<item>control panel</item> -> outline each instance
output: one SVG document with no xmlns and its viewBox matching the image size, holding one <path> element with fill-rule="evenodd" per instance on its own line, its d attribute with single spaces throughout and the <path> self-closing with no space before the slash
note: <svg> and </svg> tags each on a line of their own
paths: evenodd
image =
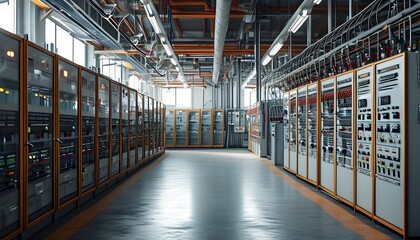
<svg viewBox="0 0 420 240">
<path fill-rule="evenodd" d="M 372 123 L 374 116 L 372 98 L 372 86 L 373 84 L 372 67 L 369 67 L 358 71 L 356 75 L 357 79 L 356 87 L 357 95 L 356 115 L 357 117 L 356 122 L 357 132 L 356 130 L 357 138 L 356 142 L 357 148 L 357 172 L 371 177 L 372 171 L 372 155 L 371 157 L 372 149 Z"/>
<path fill-rule="evenodd" d="M 307 88 L 303 87 L 298 89 L 297 109 L 297 113 L 298 145 L 298 174 L 302 176 L 307 176 L 306 171 L 307 173 L 307 115 Z"/>
<path fill-rule="evenodd" d="M 332 164 L 334 163 L 334 116 L 335 112 L 334 105 L 334 79 L 330 79 L 321 83 L 321 140 L 322 147 L 321 154 L 321 161 Z"/>
<path fill-rule="evenodd" d="M 291 91 L 290 94 L 290 119 L 289 117 L 290 123 L 290 145 L 289 143 L 290 151 L 290 168 L 294 173 L 297 169 L 297 148 L 298 144 L 297 133 L 297 105 L 296 107 L 297 99 L 297 92 L 295 91 Z"/>
<path fill-rule="evenodd" d="M 308 143 L 308 179 L 315 181 L 317 180 L 317 138 L 318 140 L 317 131 L 317 111 L 318 113 L 317 104 L 317 99 L 318 99 L 317 95 L 318 85 L 314 84 L 308 86 L 307 102 L 308 126 L 308 133 L 307 131 L 308 137 L 307 139 Z"/>
<path fill-rule="evenodd" d="M 290 168 L 289 155 L 289 140 L 290 136 L 289 129 L 289 103 L 290 105 L 289 97 L 289 93 L 285 93 L 283 97 L 283 118 L 284 138 L 283 142 L 284 146 L 284 167 L 286 168 Z"/>
<path fill-rule="evenodd" d="M 336 116 L 336 152 L 337 166 L 346 168 L 351 169 L 353 168 L 352 151 L 353 147 L 352 144 L 353 140 L 352 135 L 353 130 L 352 128 L 353 110 L 352 112 L 353 103 L 352 105 L 353 97 L 353 73 L 351 73 L 337 77 L 336 100 L 336 107 L 337 111 Z"/>
<path fill-rule="evenodd" d="M 404 73 L 402 63 L 403 62 L 393 61 L 387 64 L 378 65 L 377 71 L 377 109 L 376 118 L 377 122 L 376 126 L 377 136 L 376 140 L 377 144 L 376 149 L 376 174 L 378 179 L 397 185 L 401 185 L 402 171 L 402 166 L 401 151 L 403 135 L 402 136 L 403 116 L 403 87 Z"/>
</svg>

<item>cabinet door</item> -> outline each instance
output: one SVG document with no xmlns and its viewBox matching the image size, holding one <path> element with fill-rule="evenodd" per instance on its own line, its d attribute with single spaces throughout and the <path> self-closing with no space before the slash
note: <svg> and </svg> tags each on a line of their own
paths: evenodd
<svg viewBox="0 0 420 240">
<path fill-rule="evenodd" d="M 68 200 L 77 196 L 78 186 L 78 144 L 78 105 L 78 67 L 75 66 L 63 60 L 59 60 L 59 79 L 58 83 L 59 87 L 59 135 L 57 140 L 59 145 L 59 194 L 60 204 Z"/>
<path fill-rule="evenodd" d="M 82 191 L 84 191 L 93 188 L 95 185 L 95 178 L 97 170 L 95 167 L 95 141 L 96 117 L 95 119 L 96 113 L 95 109 L 96 103 L 96 76 L 92 73 L 85 70 L 82 70 L 82 114 L 82 174 Z"/>
<path fill-rule="evenodd" d="M 144 98 L 144 107 L 143 111 L 144 115 L 144 123 L 143 121 L 144 127 L 144 146 L 145 158 L 148 157 L 149 157 L 149 135 L 150 137 L 149 130 L 149 99 L 146 95 Z"/>
<path fill-rule="evenodd" d="M 40 50 L 36 47 L 28 46 L 28 57 L 27 61 L 28 67 L 27 78 L 27 110 L 28 108 L 27 116 L 28 126 L 27 130 L 28 160 L 27 178 L 28 182 L 27 189 L 27 208 L 28 220 L 32 221 L 49 211 L 53 209 L 53 177 L 54 175 L 53 152 L 53 77 L 54 61 L 53 56 L 47 54 Z"/>
<path fill-rule="evenodd" d="M 189 134 L 188 141 L 189 141 L 188 144 L 190 146 L 198 146 L 199 144 L 199 111 L 197 110 L 191 110 L 190 112 L 189 110 L 189 114 L 188 133 Z"/>
<path fill-rule="evenodd" d="M 111 170 L 112 176 L 119 174 L 120 170 L 120 146 L 121 138 L 120 133 L 121 135 L 120 126 L 121 122 L 120 118 L 121 106 L 120 101 L 121 103 L 121 86 L 117 83 L 112 83 L 111 94 L 111 109 L 112 111 L 111 116 L 112 140 L 112 150 L 111 148 L 112 155 Z"/>
<path fill-rule="evenodd" d="M 129 129 L 129 165 L 130 167 L 134 165 L 135 165 L 136 161 L 137 149 L 136 144 L 137 146 L 137 92 L 133 90 L 130 90 L 130 100 L 129 98 L 130 103 L 129 108 L 130 108 Z"/>
<path fill-rule="evenodd" d="M 187 129 L 187 111 L 185 110 L 177 110 L 176 113 L 176 146 L 186 146 L 187 144 L 187 133 L 186 135 Z"/>
<path fill-rule="evenodd" d="M 121 135 L 122 139 L 121 144 L 121 156 L 122 160 L 121 167 L 121 171 L 123 171 L 127 168 L 128 162 L 128 147 L 129 118 L 129 95 L 128 88 L 127 88 L 123 86 L 122 88 L 121 97 L 122 101 L 121 108 Z"/>
<path fill-rule="evenodd" d="M 143 100 L 143 96 L 142 94 L 138 94 L 138 99 L 137 97 L 138 103 L 138 157 L 137 161 L 140 161 L 145 158 L 144 157 L 144 122 L 143 124 L 144 118 Z"/>
<path fill-rule="evenodd" d="M 175 131 L 174 130 L 175 126 L 174 123 L 175 125 L 174 119 L 175 121 L 175 111 L 173 110 L 166 110 L 166 121 L 165 125 L 166 129 L 165 128 L 166 134 L 166 146 L 168 146 L 170 147 L 174 145 L 174 135 Z"/>
<path fill-rule="evenodd" d="M 213 125 L 213 145 L 219 146 L 223 146 L 223 110 L 214 110 L 213 117 L 214 118 Z"/>
<path fill-rule="evenodd" d="M 20 128 L 19 124 L 22 120 L 20 117 L 20 90 L 21 78 L 20 73 L 21 67 L 19 63 L 20 49 L 20 42 L 4 34 L 0 34 L 1 43 L 0 48 L 0 80 L 0 138 L 2 142 L 0 146 L 0 226 L 0 239 L 14 231 L 19 227 L 19 218 L 21 210 L 19 201 L 21 184 L 20 179 L 21 175 L 20 171 L 21 157 L 21 151 L 19 146 L 20 138 Z"/>
<path fill-rule="evenodd" d="M 211 119 L 211 110 L 202 110 L 201 113 L 201 118 L 202 116 L 201 123 L 201 146 L 208 146 L 212 145 L 212 140 Z"/>
<path fill-rule="evenodd" d="M 109 172 L 110 154 L 109 150 L 110 146 L 110 88 L 110 83 L 106 78 L 99 77 L 98 82 L 98 118 L 99 130 L 98 134 L 99 152 L 99 182 L 101 183 L 109 179 Z"/>
</svg>

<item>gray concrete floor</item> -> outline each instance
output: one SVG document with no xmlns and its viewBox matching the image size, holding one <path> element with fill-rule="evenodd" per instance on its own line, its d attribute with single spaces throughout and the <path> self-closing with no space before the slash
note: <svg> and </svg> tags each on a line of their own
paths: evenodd
<svg viewBox="0 0 420 240">
<path fill-rule="evenodd" d="M 128 188 L 109 206 L 73 236 L 73 239 L 235 239 L 361 239 L 362 237 L 351 231 L 325 212 L 322 208 L 289 186 L 287 182 L 274 174 L 254 155 L 243 149 L 234 150 L 216 149 L 205 150 L 201 149 L 189 150 L 169 150 L 165 160 Z M 399 236 L 380 226 L 372 223 L 360 214 L 355 214 L 365 223 L 393 238 L 398 238 Z M 309 190 L 319 192 L 314 188 L 308 185 Z M 350 212 L 350 208 L 343 205 Z"/>
</svg>

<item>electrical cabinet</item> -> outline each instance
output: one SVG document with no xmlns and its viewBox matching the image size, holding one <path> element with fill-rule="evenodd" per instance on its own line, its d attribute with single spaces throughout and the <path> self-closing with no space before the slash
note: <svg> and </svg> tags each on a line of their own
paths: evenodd
<svg viewBox="0 0 420 240">
<path fill-rule="evenodd" d="M 137 117 L 138 125 L 137 131 L 138 143 L 138 148 L 137 146 L 138 155 L 137 162 L 138 162 L 142 161 L 145 157 L 144 148 L 144 134 L 145 136 L 144 127 L 144 97 L 143 95 L 139 93 L 137 97 L 137 104 L 138 110 L 137 114 L 138 118 Z"/>
<path fill-rule="evenodd" d="M 166 134 L 165 146 L 168 147 L 174 147 L 175 139 L 175 127 L 176 129 L 175 122 L 175 110 L 171 109 L 167 109 L 166 112 L 165 130 Z"/>
<path fill-rule="evenodd" d="M 214 109 L 213 112 L 213 147 L 223 147 L 224 145 L 224 110 L 220 109 Z"/>
<path fill-rule="evenodd" d="M 144 99 L 144 111 L 143 109 L 144 117 L 144 123 L 143 121 L 144 127 L 144 146 L 145 158 L 149 158 L 150 154 L 149 150 L 150 144 L 150 135 L 149 131 L 150 127 L 149 122 L 150 121 L 149 114 L 149 97 L 145 96 Z"/>
<path fill-rule="evenodd" d="M 360 69 L 356 70 L 355 81 L 357 98 L 355 118 L 356 117 L 356 146 L 356 166 L 357 170 L 356 175 L 356 206 L 360 211 L 365 211 L 370 215 L 372 212 L 372 184 L 373 180 L 372 175 L 373 170 L 372 156 L 373 148 L 372 144 L 373 138 L 372 132 L 373 132 L 374 117 L 375 117 L 373 100 L 374 85 L 373 66 L 369 65 Z"/>
<path fill-rule="evenodd" d="M 337 76 L 336 81 L 336 124 L 335 128 L 336 140 L 336 193 L 338 197 L 342 198 L 342 200 L 347 201 L 352 205 L 354 202 L 354 190 L 353 155 L 353 82 L 353 71 Z"/>
<path fill-rule="evenodd" d="M 56 173 L 54 164 L 59 161 L 54 161 L 53 148 L 55 146 L 53 135 L 55 126 L 53 117 L 54 95 L 54 69 L 55 65 L 54 56 L 43 50 L 35 44 L 29 43 L 27 49 L 27 87 L 27 114 L 26 118 L 27 124 L 27 135 L 26 139 L 27 151 L 27 182 L 26 186 L 27 218 L 29 223 L 54 209 L 54 186 L 53 181 Z"/>
<path fill-rule="evenodd" d="M 82 114 L 82 123 L 81 127 L 82 133 L 82 179 L 82 190 L 83 192 L 92 188 L 96 185 L 96 174 L 97 170 L 95 165 L 97 153 L 95 151 L 95 133 L 97 132 L 96 115 L 96 75 L 92 72 L 86 69 L 82 68 L 81 71 L 81 75 L 82 79 L 81 83 L 82 87 L 81 92 L 81 102 L 82 106 L 81 110 Z"/>
<path fill-rule="evenodd" d="M 335 152 L 334 154 L 335 145 L 334 134 L 335 130 L 334 126 L 336 110 L 335 112 L 335 103 L 334 99 L 335 91 L 335 78 L 331 78 L 321 81 L 321 101 L 320 105 L 321 117 L 321 146 L 322 146 L 320 162 L 320 186 L 331 193 L 335 193 L 335 172 L 334 168 L 335 160 Z"/>
<path fill-rule="evenodd" d="M 289 159 L 290 171 L 296 174 L 297 168 L 297 137 L 297 92 L 296 90 L 290 92 L 290 115 L 289 119 L 290 123 L 290 133 L 289 152 L 290 150 Z"/>
<path fill-rule="evenodd" d="M 211 147 L 213 141 L 212 140 L 213 136 L 212 131 L 212 111 L 209 109 L 202 109 L 201 112 L 201 136 L 200 141 L 201 139 L 200 146 L 203 147 Z"/>
<path fill-rule="evenodd" d="M 290 155 L 289 149 L 290 151 L 289 144 L 290 135 L 289 128 L 289 124 L 290 124 L 289 120 L 290 114 L 289 110 L 290 108 L 290 102 L 289 93 L 284 93 L 283 98 L 283 118 L 284 138 L 284 142 L 283 140 L 284 148 L 284 163 L 283 167 L 288 170 L 290 169 Z"/>
<path fill-rule="evenodd" d="M 189 133 L 188 140 L 188 146 L 191 147 L 197 147 L 199 146 L 200 130 L 200 110 L 189 110 L 188 127 L 188 135 Z"/>
<path fill-rule="evenodd" d="M 121 115 L 121 87 L 119 83 L 115 82 L 111 84 L 111 140 L 112 138 L 111 145 L 111 176 L 115 176 L 120 173 L 120 157 L 121 149 L 120 151 L 121 135 L 121 119 L 120 121 Z"/>
<path fill-rule="evenodd" d="M 154 155 L 154 139 L 156 132 L 155 134 L 154 127 L 154 120 L 155 122 L 154 115 L 154 98 L 153 100 L 150 96 L 149 98 L 149 104 L 148 119 L 149 127 L 148 125 L 149 133 L 149 149 L 148 147 L 149 152 L 148 156 L 150 157 Z"/>
<path fill-rule="evenodd" d="M 297 108 L 297 148 L 298 153 L 297 160 L 297 175 L 307 180 L 307 86 L 298 89 Z"/>
<path fill-rule="evenodd" d="M 59 89 L 59 136 L 56 137 L 57 144 L 59 145 L 59 194 L 60 204 L 61 204 L 77 196 L 78 184 L 78 149 L 80 149 L 78 141 L 79 137 L 78 131 L 79 127 L 78 120 L 78 82 L 79 76 L 78 71 L 78 67 L 61 59 L 59 61 L 59 79 L 58 83 Z"/>
<path fill-rule="evenodd" d="M 308 180 L 312 183 L 316 185 L 317 184 L 318 164 L 319 154 L 318 147 L 318 118 L 319 120 L 318 113 L 318 84 L 317 83 L 309 85 L 308 84 L 307 103 L 307 132 L 308 164 Z"/>
<path fill-rule="evenodd" d="M 138 129 L 137 122 L 138 124 L 137 115 L 137 110 L 138 112 L 137 104 L 138 100 L 137 99 L 137 95 L 136 91 L 132 90 L 129 90 L 129 110 L 130 108 L 129 115 L 129 146 L 129 166 L 131 167 L 135 165 L 137 161 L 137 148 L 138 144 L 137 139 L 137 127 Z"/>
<path fill-rule="evenodd" d="M 121 161 L 120 166 L 121 172 L 127 169 L 129 157 L 129 151 L 128 153 L 129 143 L 129 95 L 128 88 L 122 85 L 121 90 L 121 130 L 120 128 L 121 134 Z"/>
<path fill-rule="evenodd" d="M 178 110 L 177 108 L 176 113 L 176 118 L 175 127 L 176 131 L 175 135 L 176 139 L 175 144 L 176 147 L 187 147 L 187 122 L 188 124 L 187 117 L 187 110 Z"/>
<path fill-rule="evenodd" d="M 98 104 L 97 102 L 98 109 L 98 121 L 99 129 L 98 133 L 99 155 L 99 183 L 102 183 L 109 179 L 110 173 L 109 174 L 110 158 L 110 147 L 111 149 L 110 140 L 111 135 L 110 124 L 110 81 L 102 77 L 98 77 Z"/>
<path fill-rule="evenodd" d="M 21 202 L 20 203 L 22 183 L 21 181 L 22 175 L 20 171 L 23 162 L 22 150 L 20 146 L 22 130 L 18 124 L 23 121 L 20 106 L 21 102 L 19 98 L 21 91 L 22 78 L 21 74 L 22 66 L 20 65 L 21 41 L 5 34 L 1 33 L 0 37 L 2 42 L 0 46 L 0 135 L 2 142 L 0 149 L 0 238 L 4 237 L 20 228 Z"/>
</svg>

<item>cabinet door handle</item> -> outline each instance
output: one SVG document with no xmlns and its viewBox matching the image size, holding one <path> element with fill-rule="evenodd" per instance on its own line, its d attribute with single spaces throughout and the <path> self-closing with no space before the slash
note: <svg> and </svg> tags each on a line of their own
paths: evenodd
<svg viewBox="0 0 420 240">
<path fill-rule="evenodd" d="M 58 138 L 55 140 L 61 144 L 63 144 L 63 141 Z"/>
<path fill-rule="evenodd" d="M 27 145 L 33 148 L 35 146 L 33 144 L 28 141 L 26 141 L 26 145 Z"/>
</svg>

